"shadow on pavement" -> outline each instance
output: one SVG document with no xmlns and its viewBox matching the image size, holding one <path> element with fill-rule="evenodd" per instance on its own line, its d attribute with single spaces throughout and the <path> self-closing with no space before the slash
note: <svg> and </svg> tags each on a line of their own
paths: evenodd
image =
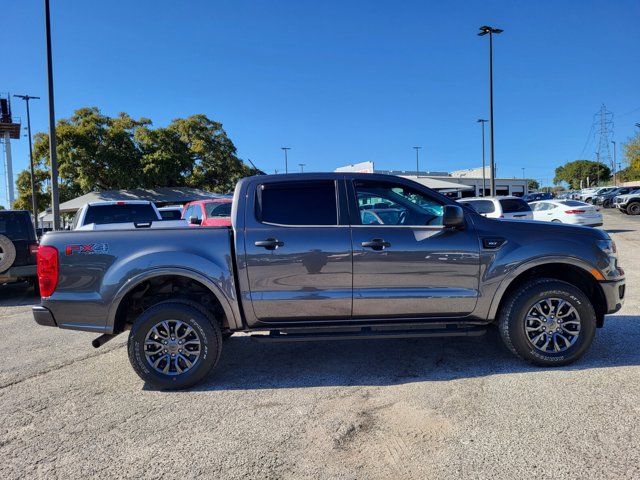
<svg viewBox="0 0 640 480">
<path fill-rule="evenodd" d="M 392 385 L 428 381 L 441 381 L 515 373 L 531 373 L 548 370 L 530 365 L 512 355 L 503 345 L 496 329 L 490 329 L 485 336 L 470 338 L 342 341 L 274 344 L 257 343 L 244 336 L 233 337 L 224 344 L 221 360 L 215 371 L 206 382 L 193 390 L 199 391 L 294 388 L 327 386 L 378 385 Z M 603 329 L 598 329 L 593 345 L 584 357 L 574 365 L 558 368 L 564 370 L 581 370 L 623 366 L 640 365 L 640 316 L 608 316 Z"/>
<path fill-rule="evenodd" d="M 606 229 L 604 230 L 608 233 L 622 233 L 633 232 L 636 230 L 626 229 Z"/>
<path fill-rule="evenodd" d="M 0 284 L 0 307 L 4 307 L 25 306 L 38 304 L 40 303 L 40 299 L 39 295 L 36 295 L 34 291 L 27 282 L 15 282 L 17 283 L 5 284 Z"/>
</svg>

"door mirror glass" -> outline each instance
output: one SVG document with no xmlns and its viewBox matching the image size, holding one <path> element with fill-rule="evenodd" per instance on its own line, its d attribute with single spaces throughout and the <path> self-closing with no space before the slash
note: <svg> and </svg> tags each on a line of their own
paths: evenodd
<svg viewBox="0 0 640 480">
<path fill-rule="evenodd" d="M 194 216 L 190 216 L 192 217 L 189 217 L 189 223 L 195 225 L 201 225 L 202 221 L 201 219 Z"/>
<path fill-rule="evenodd" d="M 457 205 L 445 205 L 443 208 L 443 215 L 442 222 L 444 227 L 453 228 L 459 228 L 464 226 L 464 213 L 463 208 Z"/>
</svg>

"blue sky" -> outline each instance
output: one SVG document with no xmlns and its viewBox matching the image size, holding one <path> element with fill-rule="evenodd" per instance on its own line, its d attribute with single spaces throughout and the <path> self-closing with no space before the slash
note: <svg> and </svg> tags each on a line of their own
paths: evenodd
<svg viewBox="0 0 640 480">
<path fill-rule="evenodd" d="M 635 132 L 634 123 L 640 122 L 640 3 L 636 1 L 471 1 L 467 2 L 309 1 L 118 1 L 52 0 L 56 116 L 67 117 L 77 108 L 94 104 L 110 115 L 122 111 L 150 118 L 159 126 L 174 118 L 200 112 L 222 122 L 242 158 L 249 158 L 266 172 L 284 168 L 281 146 L 290 146 L 290 165 L 306 164 L 305 170 L 331 170 L 340 165 L 370 160 L 383 169 L 414 169 L 414 145 L 423 145 L 421 167 L 437 171 L 474 167 L 481 163 L 480 131 L 475 119 L 488 116 L 488 41 L 475 35 L 480 24 L 492 24 L 506 31 L 495 39 L 495 106 L 496 158 L 499 176 L 527 176 L 551 181 L 556 165 L 580 157 L 594 158 L 595 142 L 588 139 L 593 116 L 603 102 L 615 115 L 615 139 L 621 142 Z M 0 91 L 43 96 L 32 106 L 33 131 L 47 130 L 45 42 L 42 0 L 24 0 L 3 4 L 0 42 L 4 47 Z M 15 174 L 28 165 L 27 138 L 13 143 Z M 13 100 L 14 115 L 25 117 L 23 101 Z M 5 203 L 4 185 L 0 191 L 0 203 Z"/>
</svg>

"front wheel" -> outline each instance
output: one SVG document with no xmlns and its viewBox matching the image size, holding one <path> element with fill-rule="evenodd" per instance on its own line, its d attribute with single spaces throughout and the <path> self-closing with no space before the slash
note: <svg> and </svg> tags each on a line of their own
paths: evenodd
<svg viewBox="0 0 640 480">
<path fill-rule="evenodd" d="M 626 212 L 630 215 L 640 215 L 640 202 L 633 202 L 627 205 Z"/>
<path fill-rule="evenodd" d="M 508 298 L 499 315 L 499 329 L 505 345 L 516 355 L 531 363 L 541 366 L 560 366 L 575 362 L 588 350 L 594 338 L 596 326 L 596 316 L 592 305 L 586 295 L 578 288 L 566 282 L 552 279 L 540 279 L 530 281 L 519 288 Z"/>
<path fill-rule="evenodd" d="M 157 389 L 172 390 L 188 388 L 202 381 L 215 367 L 218 362 L 222 347 L 222 335 L 218 323 L 209 319 L 200 309 L 185 303 L 168 301 L 157 304 L 145 311 L 135 320 L 129 336 L 128 345 L 129 360 L 136 373 L 146 382 Z"/>
</svg>

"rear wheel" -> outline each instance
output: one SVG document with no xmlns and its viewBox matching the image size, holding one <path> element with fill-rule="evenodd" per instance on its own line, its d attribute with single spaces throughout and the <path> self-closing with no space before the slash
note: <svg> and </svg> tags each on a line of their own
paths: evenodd
<svg viewBox="0 0 640 480">
<path fill-rule="evenodd" d="M 174 390 L 188 388 L 202 381 L 218 363 L 222 347 L 222 335 L 218 323 L 210 319 L 199 309 L 186 303 L 168 301 L 157 304 L 144 312 L 136 319 L 129 335 L 128 348 L 130 363 L 138 375 L 146 382 L 156 388 L 168 390 Z"/>
<path fill-rule="evenodd" d="M 640 215 L 640 202 L 632 202 L 627 205 L 626 212 L 630 215 Z"/>
<path fill-rule="evenodd" d="M 552 279 L 541 279 L 531 281 L 523 285 L 508 298 L 499 315 L 499 327 L 502 338 L 507 347 L 516 355 L 531 363 L 542 366 L 560 366 L 575 362 L 588 350 L 594 338 L 596 326 L 596 316 L 592 304 L 582 291 L 569 283 Z"/>
</svg>

